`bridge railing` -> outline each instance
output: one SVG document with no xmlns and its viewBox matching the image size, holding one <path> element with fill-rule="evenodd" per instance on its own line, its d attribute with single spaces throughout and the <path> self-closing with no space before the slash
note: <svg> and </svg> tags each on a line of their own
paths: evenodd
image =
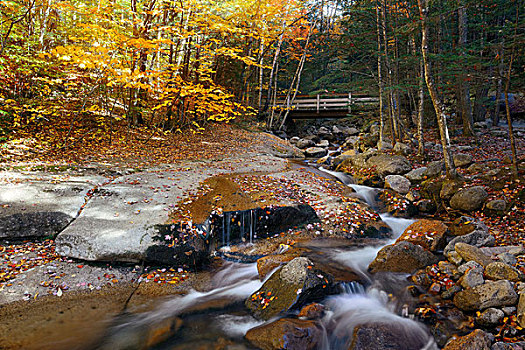
<svg viewBox="0 0 525 350">
<path fill-rule="evenodd" d="M 342 110 L 346 109 L 351 112 L 352 105 L 357 105 L 376 104 L 379 102 L 379 98 L 375 97 L 353 97 L 350 92 L 347 96 L 345 95 L 323 96 L 319 94 L 314 97 L 309 96 L 303 97 L 296 97 L 292 103 L 290 96 L 286 99 L 277 99 L 273 108 L 280 109 L 288 109 L 294 111 L 317 111 L 317 113 L 329 110 Z"/>
</svg>

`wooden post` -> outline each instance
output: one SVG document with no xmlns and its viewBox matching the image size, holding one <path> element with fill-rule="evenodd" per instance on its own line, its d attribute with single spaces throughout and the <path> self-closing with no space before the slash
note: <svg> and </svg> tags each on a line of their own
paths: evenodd
<svg viewBox="0 0 525 350">
<path fill-rule="evenodd" d="M 316 105 L 317 114 L 319 114 L 320 106 L 320 94 L 317 94 L 317 98 Z"/>
</svg>

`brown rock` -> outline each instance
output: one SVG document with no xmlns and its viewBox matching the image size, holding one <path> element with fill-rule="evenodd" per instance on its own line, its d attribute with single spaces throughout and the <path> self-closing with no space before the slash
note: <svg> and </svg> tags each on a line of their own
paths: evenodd
<svg viewBox="0 0 525 350">
<path fill-rule="evenodd" d="M 410 225 L 398 239 L 396 243 L 403 241 L 407 241 L 414 244 L 417 244 L 428 250 L 433 252 L 443 248 L 446 242 L 446 234 L 448 230 L 447 226 L 440 221 L 423 219 L 417 221 Z"/>
<path fill-rule="evenodd" d="M 246 334 L 245 338 L 256 347 L 265 350 L 289 349 L 290 350 L 312 350 L 316 349 L 321 345 L 322 335 L 323 333 L 321 329 L 314 321 L 283 318 L 282 319 L 250 329 Z"/>
<path fill-rule="evenodd" d="M 322 304 L 314 303 L 313 303 L 306 306 L 299 312 L 298 317 L 300 318 L 313 319 L 317 319 L 321 318 L 324 314 L 324 307 Z"/>
<path fill-rule="evenodd" d="M 474 261 L 478 263 L 484 267 L 492 263 L 491 258 L 483 253 L 480 248 L 475 247 L 475 246 L 460 242 L 455 244 L 455 251 L 466 261 Z"/>
<path fill-rule="evenodd" d="M 410 273 L 416 270 L 437 262 L 437 258 L 431 253 L 420 246 L 406 241 L 402 241 L 396 244 L 386 246 L 379 251 L 374 261 L 370 264 L 368 269 L 373 273 L 381 271 L 400 272 L 405 272 Z"/>
<path fill-rule="evenodd" d="M 257 260 L 257 268 L 260 278 L 264 279 L 269 273 L 282 264 L 290 261 L 297 256 L 290 254 L 280 254 L 276 255 L 269 255 L 261 258 Z"/>
<path fill-rule="evenodd" d="M 525 293 L 521 293 L 519 299 L 517 310 L 517 320 L 521 327 L 525 327 Z"/>
<path fill-rule="evenodd" d="M 506 280 L 493 281 L 488 281 L 481 285 L 458 292 L 454 297 L 453 301 L 456 306 L 462 310 L 471 311 L 493 307 L 510 306 L 515 305 L 518 300 L 518 296 L 514 290 L 512 284 Z"/>
<path fill-rule="evenodd" d="M 491 336 L 487 333 L 479 329 L 475 329 L 474 331 L 469 334 L 465 336 L 459 337 L 452 340 L 444 347 L 444 350 L 490 350 L 492 342 Z"/>
<path fill-rule="evenodd" d="M 523 280 L 523 273 L 522 273 L 514 267 L 502 262 L 492 262 L 486 266 L 485 271 L 485 275 L 488 279 L 497 280 L 508 280 L 514 282 Z"/>
</svg>

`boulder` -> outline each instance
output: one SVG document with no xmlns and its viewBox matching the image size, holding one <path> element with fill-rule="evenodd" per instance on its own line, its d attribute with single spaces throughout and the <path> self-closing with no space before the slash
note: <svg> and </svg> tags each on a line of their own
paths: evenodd
<svg viewBox="0 0 525 350">
<path fill-rule="evenodd" d="M 401 194 L 406 194 L 409 192 L 411 183 L 408 179 L 400 175 L 387 175 L 385 178 L 385 188 L 389 188 Z"/>
<path fill-rule="evenodd" d="M 450 205 L 453 209 L 465 211 L 474 211 L 480 209 L 483 205 L 488 196 L 488 194 L 482 186 L 475 186 L 469 188 L 463 189 L 454 194 L 450 200 Z"/>
<path fill-rule="evenodd" d="M 513 306 L 517 303 L 518 297 L 511 283 L 506 280 L 500 280 L 498 281 L 486 281 L 484 284 L 458 292 L 454 297 L 453 302 L 459 309 L 467 311 L 482 310 L 491 307 Z"/>
<path fill-rule="evenodd" d="M 316 158 L 320 158 L 326 155 L 327 155 L 328 151 L 324 148 L 318 147 L 308 147 L 304 152 L 307 157 Z"/>
<path fill-rule="evenodd" d="M 475 246 L 460 242 L 455 244 L 455 250 L 464 260 L 468 262 L 470 261 L 474 261 L 481 265 L 481 266 L 486 267 L 492 263 L 492 259 L 488 256 L 482 252 L 482 250 Z"/>
<path fill-rule="evenodd" d="M 245 337 L 248 341 L 259 349 L 268 350 L 288 349 L 289 350 L 311 350 L 318 349 L 321 345 L 323 337 L 323 330 L 316 322 L 309 320 L 305 320 L 285 318 L 281 318 L 273 322 L 262 325 L 251 329 L 246 333 Z"/>
<path fill-rule="evenodd" d="M 476 323 L 484 327 L 493 327 L 499 324 L 505 315 L 503 311 L 499 309 L 493 308 L 489 308 L 482 312 L 481 315 L 476 318 Z"/>
<path fill-rule="evenodd" d="M 524 277 L 523 273 L 515 268 L 503 262 L 492 262 L 485 267 L 485 275 L 488 279 L 495 280 L 508 280 L 514 282 L 523 281 Z"/>
<path fill-rule="evenodd" d="M 367 161 L 367 167 L 375 167 L 377 172 L 382 176 L 391 175 L 400 175 L 404 174 L 408 172 L 412 169 L 410 162 L 406 158 L 402 156 L 394 156 L 383 154 L 370 157 Z"/>
<path fill-rule="evenodd" d="M 465 243 L 474 246 L 478 247 L 489 246 L 493 246 L 495 242 L 495 238 L 487 232 L 479 230 L 476 230 L 470 233 L 469 233 L 462 236 L 458 236 L 451 240 L 447 245 L 444 250 L 444 255 L 448 257 L 451 252 L 455 250 L 455 245 L 458 243 Z"/>
<path fill-rule="evenodd" d="M 296 147 L 300 149 L 304 149 L 315 146 L 315 142 L 312 140 L 303 138 L 303 139 L 298 140 L 296 143 Z"/>
<path fill-rule="evenodd" d="M 427 178 L 432 178 L 440 176 L 445 170 L 445 165 L 444 161 L 434 161 L 426 164 L 426 166 L 427 170 L 426 170 L 425 174 Z"/>
<path fill-rule="evenodd" d="M 497 257 L 500 261 L 509 265 L 514 265 L 518 263 L 517 258 L 512 254 L 508 252 L 505 252 L 498 254 Z"/>
<path fill-rule="evenodd" d="M 477 266 L 469 269 L 465 271 L 464 275 L 460 278 L 458 282 L 461 286 L 462 287 L 466 289 L 475 287 L 484 283 L 483 273 L 483 269 L 482 266 L 476 263 Z"/>
<path fill-rule="evenodd" d="M 429 199 L 421 199 L 415 203 L 416 207 L 417 207 L 419 212 L 426 213 L 434 213 L 437 209 L 435 202 Z"/>
<path fill-rule="evenodd" d="M 273 254 L 261 258 L 257 260 L 257 269 L 261 280 L 265 278 L 275 269 L 281 265 L 290 261 L 297 257 L 293 254 Z"/>
<path fill-rule="evenodd" d="M 446 242 L 446 235 L 448 228 L 443 222 L 436 220 L 421 219 L 413 223 L 407 227 L 401 236 L 397 239 L 396 243 L 403 241 L 407 241 L 411 243 L 419 245 L 427 250 L 434 252 L 443 248 Z"/>
<path fill-rule="evenodd" d="M 520 293 L 519 300 L 517 308 L 517 320 L 521 327 L 525 328 L 525 293 L 521 292 L 523 293 Z"/>
<path fill-rule="evenodd" d="M 460 168 L 467 167 L 471 164 L 472 164 L 473 159 L 472 155 L 463 153 L 453 154 L 453 160 L 456 167 Z"/>
<path fill-rule="evenodd" d="M 460 337 L 454 338 L 445 345 L 444 350 L 490 350 L 493 339 L 493 336 L 479 329 L 475 329 L 474 331 L 467 335 Z"/>
<path fill-rule="evenodd" d="M 446 201 L 449 201 L 453 196 L 455 194 L 459 191 L 464 184 L 464 180 L 456 179 L 452 180 L 448 179 L 443 182 L 440 192 L 440 198 Z"/>
<path fill-rule="evenodd" d="M 429 340 L 421 334 L 423 332 L 417 332 L 411 333 L 409 328 L 400 323 L 386 323 L 376 322 L 359 325 L 354 329 L 352 341 L 349 350 L 388 350 L 393 349 L 416 350 L 423 349 Z"/>
<path fill-rule="evenodd" d="M 404 156 L 408 155 L 412 152 L 412 148 L 408 145 L 404 143 L 400 142 L 396 142 L 393 149 L 396 154 L 404 155 Z"/>
<path fill-rule="evenodd" d="M 329 147 L 330 144 L 328 140 L 324 140 L 324 139 L 322 140 L 314 146 L 317 146 L 315 147 L 325 148 Z"/>
<path fill-rule="evenodd" d="M 507 208 L 507 202 L 504 200 L 490 200 L 492 201 L 488 201 L 485 205 L 484 211 L 487 215 L 492 216 L 503 215 L 505 212 Z"/>
<path fill-rule="evenodd" d="M 422 247 L 406 241 L 403 241 L 396 244 L 386 246 L 379 251 L 374 261 L 370 264 L 368 268 L 370 272 L 375 273 L 380 271 L 399 272 L 411 273 L 420 268 L 436 263 L 438 259 L 431 253 L 426 250 Z"/>
<path fill-rule="evenodd" d="M 426 177 L 427 167 L 421 167 L 412 170 L 405 174 L 404 176 L 408 179 L 413 183 L 418 183 L 426 179 Z"/>
<path fill-rule="evenodd" d="M 488 233 L 488 228 L 485 224 L 478 220 L 474 218 L 467 216 L 461 216 L 453 221 L 450 231 L 451 234 L 457 236 L 461 236 L 472 232 L 476 230 L 482 231 Z"/>
<path fill-rule="evenodd" d="M 323 317 L 325 313 L 325 307 L 321 304 L 317 303 L 312 303 L 303 307 L 297 316 L 298 317 L 304 319 L 319 319 Z"/>
<path fill-rule="evenodd" d="M 278 270 L 265 282 L 261 288 L 250 296 L 245 302 L 246 307 L 258 318 L 267 320 L 291 309 L 298 309 L 309 303 L 319 301 L 336 290 L 332 276 L 322 271 L 315 269 L 312 262 L 308 259 L 303 257 L 299 257 L 292 260 Z"/>
</svg>

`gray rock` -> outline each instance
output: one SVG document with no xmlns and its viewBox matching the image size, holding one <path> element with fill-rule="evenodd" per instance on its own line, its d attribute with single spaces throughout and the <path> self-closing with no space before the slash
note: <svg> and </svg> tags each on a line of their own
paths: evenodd
<svg viewBox="0 0 525 350">
<path fill-rule="evenodd" d="M 367 167 L 376 167 L 376 172 L 383 176 L 390 175 L 401 175 L 409 172 L 412 168 L 409 161 L 405 157 L 401 156 L 392 156 L 384 154 L 381 154 L 370 157 L 367 161 Z"/>
<path fill-rule="evenodd" d="M 249 330 L 246 334 L 245 338 L 258 349 L 279 349 L 302 350 L 313 350 L 317 349 L 321 346 L 323 338 L 323 330 L 321 326 L 315 322 L 310 320 L 304 320 L 288 318 L 282 318 L 272 322 L 263 324 Z M 231 345 L 224 349 L 231 349 Z M 242 349 L 246 349 L 244 346 Z"/>
<path fill-rule="evenodd" d="M 387 350 L 394 349 L 415 350 L 424 349 L 428 342 L 428 337 L 423 330 L 415 327 L 407 327 L 403 324 L 394 322 L 389 323 L 377 322 L 362 324 L 355 327 L 352 342 L 347 350 Z"/>
<path fill-rule="evenodd" d="M 503 262 L 493 262 L 485 267 L 485 274 L 488 279 L 497 280 L 501 280 L 503 279 L 515 282 L 524 280 L 524 276 L 522 272 L 511 266 Z"/>
<path fill-rule="evenodd" d="M 296 143 L 296 147 L 300 149 L 304 149 L 315 146 L 315 142 L 312 140 L 303 138 L 303 139 L 298 140 Z"/>
<path fill-rule="evenodd" d="M 418 183 L 424 180 L 426 175 L 427 169 L 429 168 L 425 167 L 420 167 L 422 168 L 417 168 L 412 170 L 404 175 L 407 179 L 408 179 L 413 183 Z"/>
<path fill-rule="evenodd" d="M 509 307 L 504 307 L 501 309 L 504 313 L 505 315 L 509 316 L 517 312 L 517 308 L 513 306 L 507 306 Z"/>
<path fill-rule="evenodd" d="M 426 169 L 425 175 L 429 178 L 437 177 L 443 173 L 445 169 L 445 165 L 444 161 L 432 161 L 434 162 L 430 162 L 426 165 L 427 171 Z"/>
<path fill-rule="evenodd" d="M 322 140 L 314 146 L 324 148 L 329 147 L 329 145 L 330 145 L 328 140 Z"/>
<path fill-rule="evenodd" d="M 490 257 L 486 255 L 477 247 L 469 244 L 459 242 L 455 244 L 455 251 L 466 261 L 474 261 L 481 265 L 481 266 L 486 267 L 493 262 Z"/>
<path fill-rule="evenodd" d="M 462 274 L 464 274 L 470 269 L 475 269 L 479 268 L 483 270 L 483 266 L 482 266 L 478 263 L 472 260 L 463 264 L 458 267 L 458 272 Z"/>
<path fill-rule="evenodd" d="M 491 350 L 524 350 L 525 348 L 525 342 L 506 343 L 502 342 L 497 342 L 492 345 Z"/>
<path fill-rule="evenodd" d="M 290 143 L 295 145 L 300 139 L 299 137 L 295 136 L 293 137 L 291 137 L 289 141 Z"/>
<path fill-rule="evenodd" d="M 457 153 L 459 154 L 453 154 L 453 158 L 455 166 L 459 168 L 466 167 L 472 164 L 473 159 L 472 155 L 468 154 Z"/>
<path fill-rule="evenodd" d="M 399 175 L 387 175 L 385 178 L 385 188 L 389 188 L 401 194 L 405 194 L 409 192 L 411 183 L 408 179 L 403 176 Z"/>
<path fill-rule="evenodd" d="M 472 232 L 461 236 L 458 236 L 451 240 L 445 248 L 444 251 L 444 255 L 448 257 L 449 253 L 455 250 L 455 245 L 460 242 L 464 243 L 478 247 L 487 246 L 493 246 L 495 242 L 495 238 L 487 232 L 480 230 L 476 230 Z"/>
<path fill-rule="evenodd" d="M 280 278 L 285 282 L 291 284 L 296 284 L 303 283 L 307 276 L 308 266 L 314 265 L 311 261 L 305 257 L 299 257 L 292 260 L 283 267 L 280 272 Z"/>
<path fill-rule="evenodd" d="M 517 306 L 517 320 L 521 327 L 525 327 L 525 293 L 521 292 L 523 293 L 520 293 L 519 302 Z"/>
<path fill-rule="evenodd" d="M 506 280 L 501 280 L 497 281 L 486 281 L 484 284 L 458 292 L 454 297 L 454 304 L 462 310 L 471 311 L 480 309 L 483 310 L 490 307 L 495 307 L 512 306 L 516 304 L 518 300 L 518 296 L 510 282 Z"/>
<path fill-rule="evenodd" d="M 332 133 L 335 134 L 342 134 L 343 132 L 337 125 L 333 125 L 335 126 L 332 126 Z"/>
<path fill-rule="evenodd" d="M 476 268 L 468 269 L 465 273 L 459 280 L 460 285 L 464 288 L 466 289 L 475 287 L 484 283 L 483 273 L 483 269 L 482 267 L 478 267 Z"/>
<path fill-rule="evenodd" d="M 408 145 L 404 143 L 400 142 L 396 142 L 393 149 L 395 153 L 406 156 L 407 155 L 408 155 L 412 152 L 412 148 Z"/>
<path fill-rule="evenodd" d="M 359 141 L 359 137 L 357 136 L 351 136 L 346 139 L 344 145 L 343 143 L 343 147 L 344 149 L 348 148 L 353 149 L 357 149 L 357 144 Z"/>
<path fill-rule="evenodd" d="M 322 126 L 318 129 L 317 133 L 320 137 L 330 134 L 330 130 L 327 128 L 323 126 Z"/>
<path fill-rule="evenodd" d="M 470 211 L 474 211 L 480 209 L 487 198 L 488 194 L 482 186 L 475 186 L 465 189 L 463 189 L 458 192 L 451 198 L 450 203 L 451 207 L 457 210 Z"/>
<path fill-rule="evenodd" d="M 374 261 L 370 264 L 368 269 L 373 273 L 381 271 L 400 272 L 410 273 L 416 270 L 432 264 L 438 261 L 436 256 L 418 245 L 416 245 L 406 241 L 402 241 L 394 245 L 387 245 L 379 251 Z"/>
<path fill-rule="evenodd" d="M 308 157 L 315 158 L 320 158 L 324 156 L 328 153 L 326 149 L 325 148 L 317 147 L 309 147 L 304 151 L 306 156 Z"/>
<path fill-rule="evenodd" d="M 389 142 L 382 140 L 384 141 L 378 141 L 377 145 L 377 149 L 380 150 L 389 150 L 393 148 L 391 144 L 391 142 Z"/>
<path fill-rule="evenodd" d="M 478 317 L 475 319 L 476 323 L 484 327 L 493 327 L 499 324 L 505 315 L 503 311 L 499 309 L 493 308 L 488 308 Z"/>
<path fill-rule="evenodd" d="M 506 210 L 507 204 L 505 200 L 490 200 L 492 201 L 488 201 L 485 206 L 485 209 L 495 212 L 503 212 Z"/>
<path fill-rule="evenodd" d="M 359 134 L 360 132 L 357 128 L 353 127 L 351 127 L 343 129 L 343 133 L 349 136 L 354 136 Z"/>
</svg>

